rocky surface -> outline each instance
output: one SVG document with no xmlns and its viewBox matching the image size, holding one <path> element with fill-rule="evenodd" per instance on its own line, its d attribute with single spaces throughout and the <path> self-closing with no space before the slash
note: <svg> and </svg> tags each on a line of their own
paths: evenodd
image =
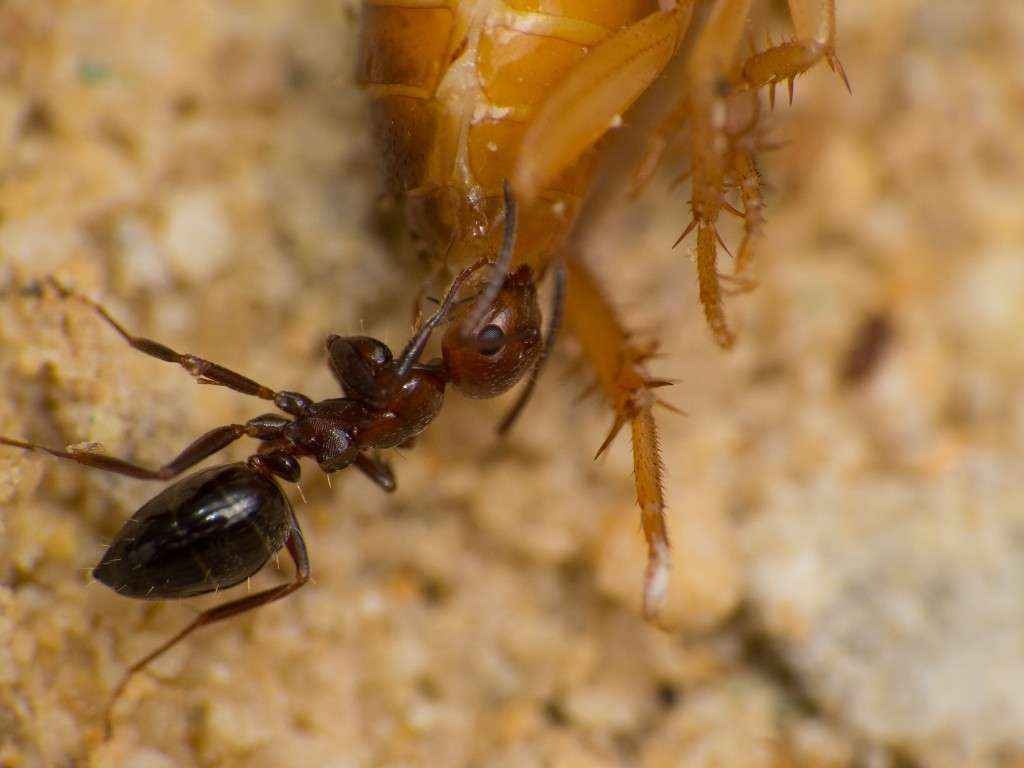
<svg viewBox="0 0 1024 768">
<path fill-rule="evenodd" d="M 499 446 L 491 430 L 506 404 L 452 399 L 418 446 L 394 456 L 400 490 L 387 498 L 358 475 L 337 475 L 331 487 L 310 467 L 295 499 L 313 559 L 315 583 L 281 604 L 196 635 L 133 683 L 117 712 L 113 741 L 101 743 L 102 709 L 123 668 L 219 598 L 140 605 L 89 581 L 88 572 L 122 521 L 159 487 L 0 448 L 0 766 L 252 766 L 1002 766 L 1024 761 L 1024 538 L 1024 344 L 1024 7 L 1018 2 L 840 2 L 841 53 L 855 90 L 852 97 L 823 69 L 798 80 L 794 108 L 775 108 L 775 134 L 792 142 L 763 161 L 773 192 L 755 292 L 729 300 L 741 341 L 730 355 L 714 348 L 697 309 L 692 264 L 670 246 L 688 217 L 684 193 L 666 193 L 672 167 L 637 201 L 588 226 L 587 256 L 610 279 L 628 321 L 663 340 L 657 373 L 682 380 L 667 396 L 690 415 L 661 418 L 675 559 L 664 633 L 638 618 L 642 556 L 625 441 L 592 463 L 609 418 L 597 404 L 575 402 L 586 382 L 554 365 L 512 440 Z M 132 352 L 85 308 L 28 288 L 50 273 L 102 299 L 129 327 L 277 386 L 329 397 L 337 392 L 321 353 L 326 333 L 370 333 L 400 346 L 422 276 L 379 196 L 363 98 L 350 86 L 359 5 L 352 0 L 247 3 L 24 0 L 0 4 L 0 432 L 60 446 L 94 441 L 111 453 L 157 465 L 203 430 L 263 412 L 261 403 L 195 383 L 181 371 Z M 254 579 L 255 588 L 288 576 L 285 562 Z"/>
</svg>

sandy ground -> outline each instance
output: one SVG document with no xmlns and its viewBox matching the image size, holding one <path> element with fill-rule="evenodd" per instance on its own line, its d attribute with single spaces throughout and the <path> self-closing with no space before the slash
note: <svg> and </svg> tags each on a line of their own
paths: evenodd
<svg viewBox="0 0 1024 768">
<path fill-rule="evenodd" d="M 394 456 L 400 491 L 388 497 L 351 471 L 328 483 L 311 467 L 294 499 L 310 547 L 315 583 L 284 603 L 198 634 L 134 682 L 116 713 L 114 740 L 101 744 L 102 709 L 123 668 L 218 598 L 149 605 L 130 601 L 89 580 L 88 572 L 123 521 L 158 488 L 12 450 L 0 449 L 0 766 L 187 766 L 1007 766 L 1024 764 L 1024 117 L 1024 6 L 1017 0 L 840 2 L 841 54 L 855 90 L 851 98 L 827 70 L 800 79 L 794 108 L 776 108 L 772 125 L 791 144 L 764 160 L 772 192 L 756 291 L 728 303 L 742 340 L 729 355 L 714 348 L 696 307 L 692 262 L 671 244 L 688 217 L 685 191 L 667 192 L 672 167 L 638 200 L 594 224 L 587 251 L 633 325 L 664 342 L 656 373 L 681 379 L 668 397 L 689 415 L 662 417 L 675 560 L 666 633 L 637 617 L 643 560 L 625 440 L 597 464 L 590 460 L 610 420 L 598 403 L 576 401 L 585 386 L 568 340 L 513 439 L 499 446 L 491 428 L 508 402 L 451 401 L 417 447 Z M 102 299 L 130 328 L 233 367 L 274 387 L 336 396 L 321 347 L 326 333 L 368 333 L 401 345 L 421 273 L 404 254 L 394 217 L 381 208 L 363 99 L 350 85 L 358 12 L 356 0 L 229 3 L 24 0 L 0 4 L 0 431 L 57 446 L 95 441 L 114 454 L 158 465 L 202 430 L 264 412 L 262 403 L 195 383 L 180 370 L 134 353 L 83 307 L 18 292 L 49 273 Z M 289 577 L 285 562 L 254 579 L 253 588 Z"/>
</svg>

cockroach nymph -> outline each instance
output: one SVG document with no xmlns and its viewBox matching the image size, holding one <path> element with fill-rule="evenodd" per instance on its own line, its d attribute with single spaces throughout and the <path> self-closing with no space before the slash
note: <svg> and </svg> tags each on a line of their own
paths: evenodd
<svg viewBox="0 0 1024 768">
<path fill-rule="evenodd" d="M 566 242 L 591 183 L 602 139 L 673 61 L 682 62 L 680 80 L 631 183 L 635 189 L 648 181 L 674 138 L 684 136 L 688 148 L 691 220 L 680 239 L 695 231 L 698 294 L 715 341 L 726 348 L 735 340 L 722 308 L 722 280 L 743 287 L 766 217 L 755 155 L 766 146 L 760 90 L 788 82 L 823 60 L 847 82 L 835 49 L 835 0 L 788 0 L 796 38 L 742 56 L 753 0 L 365 0 L 357 77 L 371 97 L 373 125 L 390 191 L 404 200 L 411 232 L 422 242 L 437 274 L 452 276 L 446 295 L 397 356 L 377 338 L 329 336 L 328 361 L 344 396 L 317 401 L 299 392 L 277 391 L 217 364 L 128 332 L 101 305 L 67 286 L 49 281 L 59 296 L 88 305 L 131 346 L 145 355 L 180 366 L 196 379 L 270 402 L 280 411 L 213 428 L 157 470 L 91 451 L 53 448 L 5 436 L 0 443 L 138 479 L 171 481 L 244 436 L 259 441 L 248 460 L 195 471 L 165 488 L 130 517 L 93 573 L 98 580 L 128 597 L 157 600 L 191 597 L 240 584 L 285 548 L 296 566 L 292 581 L 212 607 L 128 669 L 115 691 L 106 717 L 109 734 L 114 706 L 132 676 L 199 628 L 280 599 L 307 583 L 310 567 L 300 525 L 278 481 L 298 482 L 301 458 L 311 458 L 328 474 L 353 465 L 387 492 L 396 488 L 391 468 L 375 451 L 407 444 L 437 417 L 449 384 L 473 398 L 493 398 L 525 380 L 524 389 L 498 431 L 509 430 L 531 395 L 562 321 L 578 340 L 614 417 L 600 454 L 626 424 L 630 426 L 638 503 L 649 554 L 644 593 L 644 613 L 654 618 L 665 596 L 670 559 L 656 424 L 654 390 L 671 382 L 651 376 L 645 366 L 654 349 L 633 342 L 597 279 Z M 744 235 L 730 275 L 719 272 L 717 220 L 723 209 L 743 219 Z M 538 304 L 536 285 L 552 273 L 553 299 L 545 322 Z M 444 325 L 441 358 L 422 362 L 427 342 Z"/>
<path fill-rule="evenodd" d="M 750 42 L 751 0 L 365 0 L 358 73 L 371 98 L 374 126 L 390 191 L 405 200 L 410 228 L 440 268 L 457 269 L 482 257 L 492 259 L 500 241 L 501 183 L 508 177 L 522 206 L 519 242 L 511 266 L 528 265 L 538 280 L 551 268 L 557 279 L 551 328 L 561 319 L 578 340 L 615 417 L 601 453 L 625 425 L 631 426 L 636 492 L 649 554 L 644 593 L 644 614 L 654 619 L 665 595 L 670 560 L 654 405 L 665 405 L 652 391 L 671 382 L 652 377 L 644 366 L 654 349 L 633 341 L 596 278 L 566 242 L 591 182 L 602 137 L 675 61 L 671 98 L 631 182 L 634 190 L 647 182 L 673 140 L 681 136 L 688 147 L 691 219 L 679 239 L 696 230 L 696 265 L 701 305 L 716 343 L 727 348 L 735 341 L 722 307 L 723 280 L 740 290 L 754 286 L 746 275 L 765 221 L 762 185 L 755 161 L 756 152 L 767 148 L 759 91 L 766 86 L 773 106 L 776 84 L 787 82 L 791 100 L 795 78 L 823 60 L 849 85 L 836 52 L 835 0 L 787 0 L 796 37 L 743 56 L 740 43 Z M 730 274 L 721 274 L 718 264 L 718 217 L 723 210 L 742 218 L 745 233 Z M 537 369 L 500 431 L 508 430 L 533 388 Z"/>
</svg>

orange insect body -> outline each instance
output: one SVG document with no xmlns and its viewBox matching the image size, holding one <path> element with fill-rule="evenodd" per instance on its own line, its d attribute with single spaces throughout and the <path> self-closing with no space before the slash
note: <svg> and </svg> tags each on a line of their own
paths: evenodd
<svg viewBox="0 0 1024 768">
<path fill-rule="evenodd" d="M 515 263 L 529 265 L 538 279 L 556 258 L 566 266 L 565 325 L 577 338 L 615 417 L 603 449 L 628 422 L 632 438 L 637 497 L 650 556 L 643 603 L 648 616 L 654 615 L 664 596 L 670 559 L 653 407 L 660 402 L 651 391 L 670 382 L 649 377 L 643 365 L 654 349 L 636 346 L 595 278 L 563 245 L 589 186 L 598 142 L 677 56 L 686 56 L 677 89 L 633 179 L 634 191 L 648 180 L 675 136 L 683 136 L 688 147 L 691 220 L 679 240 L 696 230 L 696 264 L 700 299 L 714 339 L 725 348 L 735 341 L 722 308 L 723 280 L 739 291 L 755 284 L 742 275 L 751 262 L 764 222 L 764 204 L 754 156 L 765 147 L 758 90 L 767 85 L 772 106 L 776 84 L 787 82 L 791 99 L 794 79 L 822 59 L 847 82 L 835 52 L 835 0 L 787 0 L 797 37 L 740 59 L 740 43 L 749 35 L 750 0 L 366 0 L 359 68 L 361 82 L 371 95 L 374 124 L 391 190 L 405 197 L 410 226 L 438 262 L 457 269 L 481 257 L 494 261 L 504 228 L 503 181 L 510 180 L 520 207 Z M 722 210 L 744 218 L 744 236 L 730 275 L 719 271 L 717 223 Z M 702 24 L 684 48 L 694 18 Z"/>
<path fill-rule="evenodd" d="M 511 177 L 521 152 L 524 133 L 543 99 L 578 66 L 594 45 L 651 10 L 651 0 L 508 0 L 370 0 L 366 3 L 360 60 L 360 77 L 373 99 L 374 129 L 383 150 L 385 170 L 392 189 L 405 196 L 411 228 L 424 240 L 429 251 L 456 267 L 497 251 L 503 227 L 502 183 Z M 548 182 L 520 213 L 516 259 L 542 273 L 569 230 L 589 184 L 592 153 L 585 153 Z"/>
</svg>

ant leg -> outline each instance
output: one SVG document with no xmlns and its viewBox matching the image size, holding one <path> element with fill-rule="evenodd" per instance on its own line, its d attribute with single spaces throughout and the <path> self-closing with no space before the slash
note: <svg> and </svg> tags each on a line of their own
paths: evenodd
<svg viewBox="0 0 1024 768">
<path fill-rule="evenodd" d="M 273 401 L 277 395 L 275 391 L 229 369 L 194 355 L 179 353 L 163 344 L 147 338 L 134 336 L 115 320 L 104 306 L 81 293 L 66 287 L 51 278 L 49 282 L 62 298 L 76 300 L 90 307 L 104 320 L 133 348 L 147 355 L 164 361 L 178 364 L 201 383 L 223 386 L 241 393 Z"/>
<path fill-rule="evenodd" d="M 390 463 L 381 459 L 360 453 L 352 463 L 368 478 L 386 492 L 390 493 L 395 491 L 397 487 L 396 481 Z"/>
<path fill-rule="evenodd" d="M 537 361 L 532 369 L 526 385 L 515 403 L 499 424 L 497 431 L 499 435 L 506 435 L 511 429 L 529 401 L 533 393 L 540 374 L 552 352 L 561 326 L 564 308 L 566 273 L 564 263 L 560 260 L 555 263 L 554 290 L 546 337 Z"/>
<path fill-rule="evenodd" d="M 491 266 L 491 274 L 471 310 L 463 323 L 464 335 L 468 338 L 474 331 L 502 289 L 514 254 L 518 230 L 517 204 L 509 182 L 506 178 L 503 184 L 503 195 L 505 210 L 505 223 L 502 244 L 497 258 Z"/>
<path fill-rule="evenodd" d="M 296 573 L 293 581 L 211 608 L 203 612 L 178 633 L 129 667 L 113 692 L 106 711 L 106 737 L 110 738 L 113 731 L 113 710 L 133 677 L 162 655 L 200 628 L 257 608 L 285 597 L 303 586 L 310 579 L 310 565 L 304 540 L 297 520 L 292 513 L 291 530 L 286 546 L 296 568 Z"/>
<path fill-rule="evenodd" d="M 142 480 L 168 480 L 178 475 L 246 435 L 263 439 L 269 432 L 259 416 L 247 424 L 232 424 L 213 429 L 196 439 L 172 460 L 160 468 L 155 470 L 143 467 L 118 458 L 86 451 L 67 451 L 0 436 L 0 444 L 23 449 L 42 451 L 58 458 L 70 460 L 89 467 Z"/>
<path fill-rule="evenodd" d="M 669 540 L 665 519 L 661 460 L 653 405 L 664 405 L 651 391 L 670 382 L 650 378 L 643 363 L 652 353 L 652 348 L 642 349 L 630 343 L 628 334 L 594 276 L 574 253 L 567 258 L 568 286 L 566 305 L 566 324 L 577 338 L 597 377 L 597 384 L 614 411 L 614 422 L 608 436 L 598 451 L 597 456 L 604 452 L 624 425 L 630 424 L 632 436 L 635 484 L 643 531 L 648 545 L 648 563 L 645 575 L 643 604 L 645 617 L 653 621 L 665 599 L 671 561 Z"/>
</svg>

